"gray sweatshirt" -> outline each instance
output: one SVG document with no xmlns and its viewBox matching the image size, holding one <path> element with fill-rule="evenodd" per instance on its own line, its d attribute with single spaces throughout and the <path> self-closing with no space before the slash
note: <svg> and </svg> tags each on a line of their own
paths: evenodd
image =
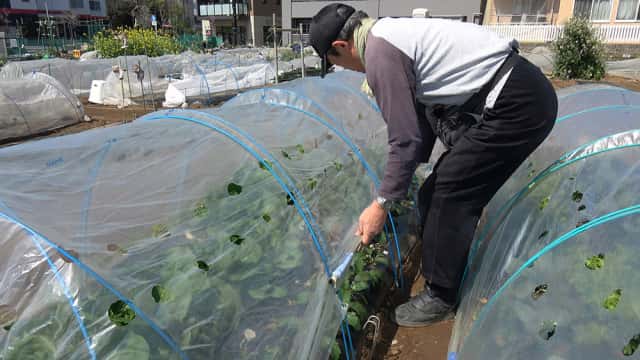
<svg viewBox="0 0 640 360">
<path fill-rule="evenodd" d="M 405 198 L 413 175 L 419 163 L 427 161 L 433 148 L 436 136 L 424 117 L 416 109 L 438 104 L 451 105 L 461 105 L 490 81 L 516 44 L 515 40 L 506 40 L 479 26 L 472 24 L 440 19 L 385 18 L 378 21 L 368 33 L 365 53 L 366 73 L 367 80 L 374 94 L 388 128 L 389 155 L 379 194 L 387 199 L 398 200 Z"/>
</svg>

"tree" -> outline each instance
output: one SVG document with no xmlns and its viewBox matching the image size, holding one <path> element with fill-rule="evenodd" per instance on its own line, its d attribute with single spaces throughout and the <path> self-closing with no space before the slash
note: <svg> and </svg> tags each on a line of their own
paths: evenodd
<svg viewBox="0 0 640 360">
<path fill-rule="evenodd" d="M 183 33 L 189 31 L 189 25 L 185 18 L 186 13 L 183 3 L 179 0 L 110 0 L 109 15 L 113 27 L 137 27 L 150 28 L 151 24 L 150 15 L 155 14 L 160 24 L 171 24 L 171 27 L 178 33 Z"/>
<path fill-rule="evenodd" d="M 553 44 L 554 58 L 554 67 L 553 76 L 564 79 L 589 79 L 600 80 L 605 74 L 604 48 L 603 44 L 589 20 L 582 18 L 574 17 L 565 25 L 563 33 L 559 39 Z"/>
</svg>

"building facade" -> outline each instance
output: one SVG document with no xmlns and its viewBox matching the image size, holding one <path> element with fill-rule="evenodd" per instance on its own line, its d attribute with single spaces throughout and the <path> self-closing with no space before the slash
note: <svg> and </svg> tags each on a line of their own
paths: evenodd
<svg viewBox="0 0 640 360">
<path fill-rule="evenodd" d="M 72 14 L 81 19 L 102 18 L 106 18 L 106 5 L 105 0 L 0 0 L 0 13 L 14 17 L 33 15 L 45 17 L 48 15 L 51 17 L 57 17 L 68 14 Z"/>
<path fill-rule="evenodd" d="M 208 21 L 211 33 L 222 39 L 225 44 L 231 44 L 261 46 L 270 42 L 272 37 L 269 30 L 272 26 L 272 14 L 277 14 L 277 23 L 280 24 L 281 5 L 280 0 L 198 0 L 194 10 L 197 26 L 203 26 L 203 20 Z"/>
<path fill-rule="evenodd" d="M 70 38 L 87 32 L 107 18 L 106 0 L 0 0 L 0 30 L 6 38 L 26 37 L 33 38 L 46 36 L 60 38 Z M 68 25 L 73 23 L 73 28 Z"/>
<path fill-rule="evenodd" d="M 390 17 L 411 17 L 414 9 L 428 9 L 430 16 L 457 19 L 464 21 L 479 21 L 480 17 L 481 1 L 477 0 L 359 0 L 355 1 L 340 1 L 359 10 L 363 10 L 373 18 Z M 304 32 L 307 33 L 311 19 L 321 8 L 336 1 L 300 0 L 282 0 L 282 22 L 284 28 L 298 28 L 299 24 L 303 25 Z M 285 33 L 282 40 L 286 43 L 291 42 L 291 37 Z"/>
<path fill-rule="evenodd" d="M 633 26 L 640 26 L 640 0 L 487 0 L 484 21 L 485 25 L 502 24 L 542 24 L 559 25 L 564 24 L 571 16 L 579 16 L 588 18 L 596 24 L 625 24 Z"/>
</svg>

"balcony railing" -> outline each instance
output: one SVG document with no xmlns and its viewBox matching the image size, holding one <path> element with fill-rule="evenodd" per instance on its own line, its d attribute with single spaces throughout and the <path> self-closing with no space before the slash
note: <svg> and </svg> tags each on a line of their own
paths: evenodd
<svg viewBox="0 0 640 360">
<path fill-rule="evenodd" d="M 549 24 L 551 21 L 551 19 L 554 14 L 493 14 L 487 15 L 490 24 Z"/>
<path fill-rule="evenodd" d="M 527 24 L 523 25 L 515 24 L 494 24 L 492 25 L 485 25 L 486 28 L 506 38 L 514 38 L 521 42 L 541 43 L 554 41 L 562 34 L 564 26 L 560 25 L 535 25 Z M 595 29 L 602 41 L 608 44 L 640 44 L 640 26 L 633 24 L 595 24 Z"/>
<path fill-rule="evenodd" d="M 200 16 L 233 16 L 233 4 L 199 4 L 199 10 Z M 248 15 L 248 8 L 247 4 L 239 3 L 235 5 L 236 7 L 236 13 L 238 16 L 243 15 Z"/>
</svg>

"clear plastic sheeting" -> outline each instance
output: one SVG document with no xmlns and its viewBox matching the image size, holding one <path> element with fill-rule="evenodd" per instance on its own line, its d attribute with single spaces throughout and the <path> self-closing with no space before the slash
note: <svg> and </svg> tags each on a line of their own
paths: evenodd
<svg viewBox="0 0 640 360">
<path fill-rule="evenodd" d="M 549 48 L 545 47 L 536 47 L 528 51 L 522 51 L 520 54 L 533 64 L 539 67 L 543 73 L 547 74 L 551 74 L 553 72 L 553 68 L 554 54 Z"/>
<path fill-rule="evenodd" d="M 273 62 L 268 61 L 264 54 L 268 49 L 242 49 L 224 50 L 211 54 L 199 54 L 189 51 L 176 55 L 168 55 L 152 58 L 144 56 L 123 56 L 111 59 L 88 58 L 81 61 L 61 59 L 39 60 L 7 63 L 0 71 L 0 79 L 18 79 L 27 74 L 34 72 L 46 73 L 56 79 L 74 94 L 89 95 L 93 80 L 104 80 L 99 97 L 92 100 L 100 104 L 126 106 L 147 97 L 161 97 L 164 93 L 166 107 L 176 107 L 182 105 L 188 98 L 206 100 L 213 96 L 237 93 L 241 89 L 263 86 L 274 83 L 276 74 Z M 298 70 L 303 66 L 300 58 L 289 61 L 278 61 L 279 75 Z M 310 56 L 305 59 L 305 67 L 317 67 L 319 63 L 318 56 Z M 141 81 L 137 69 L 141 69 L 144 76 Z"/>
<path fill-rule="evenodd" d="M 640 331 L 637 327 L 640 288 L 632 270 L 639 266 L 637 252 L 637 229 L 640 224 L 640 181 L 640 95 L 623 89 L 586 87 L 582 89 L 570 89 L 559 96 L 561 113 L 552 134 L 531 156 L 494 197 L 481 219 L 471 250 L 458 313 L 450 346 L 450 359 L 511 359 L 515 358 L 586 359 L 625 358 L 636 351 Z"/>
<path fill-rule="evenodd" d="M 636 80 L 640 80 L 640 59 L 636 58 L 635 59 L 631 59 L 615 61 L 609 61 L 606 66 L 608 74 L 619 76 Z"/>
<path fill-rule="evenodd" d="M 326 359 L 344 316 L 344 308 L 327 279 L 358 245 L 353 229 L 360 211 L 370 203 L 386 152 L 384 122 L 368 100 L 334 74 L 331 81 L 308 79 L 287 84 L 289 91 L 313 91 L 306 103 L 281 99 L 281 103 L 241 102 L 218 109 L 157 111 L 128 124 L 0 149 L 0 275 L 0 358 L 13 360 L 33 356 L 64 359 Z M 346 130 L 357 124 L 367 135 L 354 143 L 350 133 L 333 125 L 339 122 Z M 358 106 L 361 114 L 334 105 L 346 101 Z"/>
<path fill-rule="evenodd" d="M 167 86 L 168 78 L 181 78 L 184 72 L 189 73 L 189 69 L 193 68 L 193 64 L 202 65 L 214 61 L 223 56 L 198 54 L 191 52 L 185 52 L 177 55 L 165 55 L 160 57 L 152 58 L 145 56 L 121 56 L 117 58 L 102 59 L 100 58 L 88 59 L 81 61 L 62 59 L 46 59 L 7 63 L 0 71 L 0 79 L 15 79 L 32 72 L 41 72 L 52 76 L 75 94 L 89 94 L 92 80 L 106 80 L 112 71 L 113 67 L 117 66 L 123 69 L 129 69 L 132 84 L 136 82 L 134 74 L 130 72 L 135 64 L 139 64 L 146 72 L 146 83 L 151 79 L 155 81 L 165 81 L 164 88 L 158 84 L 159 91 L 163 92 Z M 247 65 L 257 63 L 259 56 L 254 58 L 242 58 Z"/>
<path fill-rule="evenodd" d="M 67 90 L 58 81 L 47 75 L 40 73 L 33 73 L 16 80 L 0 80 L 0 141 L 33 135 L 74 124 L 84 120 L 84 110 L 78 98 Z"/>
<path fill-rule="evenodd" d="M 118 66 L 122 68 L 127 68 L 135 63 L 140 62 L 146 69 L 147 65 L 147 56 L 141 56 L 125 56 L 117 58 L 109 59 L 95 59 L 83 61 L 60 59 L 49 59 L 24 61 L 20 62 L 8 62 L 0 71 L 0 79 L 16 79 L 33 72 L 40 72 L 49 75 L 57 80 L 67 89 L 77 95 L 88 94 L 93 80 L 104 80 L 112 71 L 113 66 Z"/>
<path fill-rule="evenodd" d="M 640 93 L 617 87 L 597 84 L 591 85 L 584 85 L 565 88 L 558 91 L 559 104 L 558 115 L 559 121 L 563 121 L 565 117 L 569 118 L 575 116 L 574 114 L 581 111 L 592 111 L 603 108 L 608 109 L 629 106 L 640 106 Z"/>
<path fill-rule="evenodd" d="M 197 73 L 180 80 L 169 83 L 165 93 L 165 100 L 162 106 L 169 107 L 176 107 L 186 103 L 188 99 L 210 100 L 210 96 L 236 93 L 241 89 L 263 86 L 275 82 L 275 74 L 270 63 L 259 63 L 247 66 L 231 66 L 219 63 L 197 66 Z"/>
</svg>

